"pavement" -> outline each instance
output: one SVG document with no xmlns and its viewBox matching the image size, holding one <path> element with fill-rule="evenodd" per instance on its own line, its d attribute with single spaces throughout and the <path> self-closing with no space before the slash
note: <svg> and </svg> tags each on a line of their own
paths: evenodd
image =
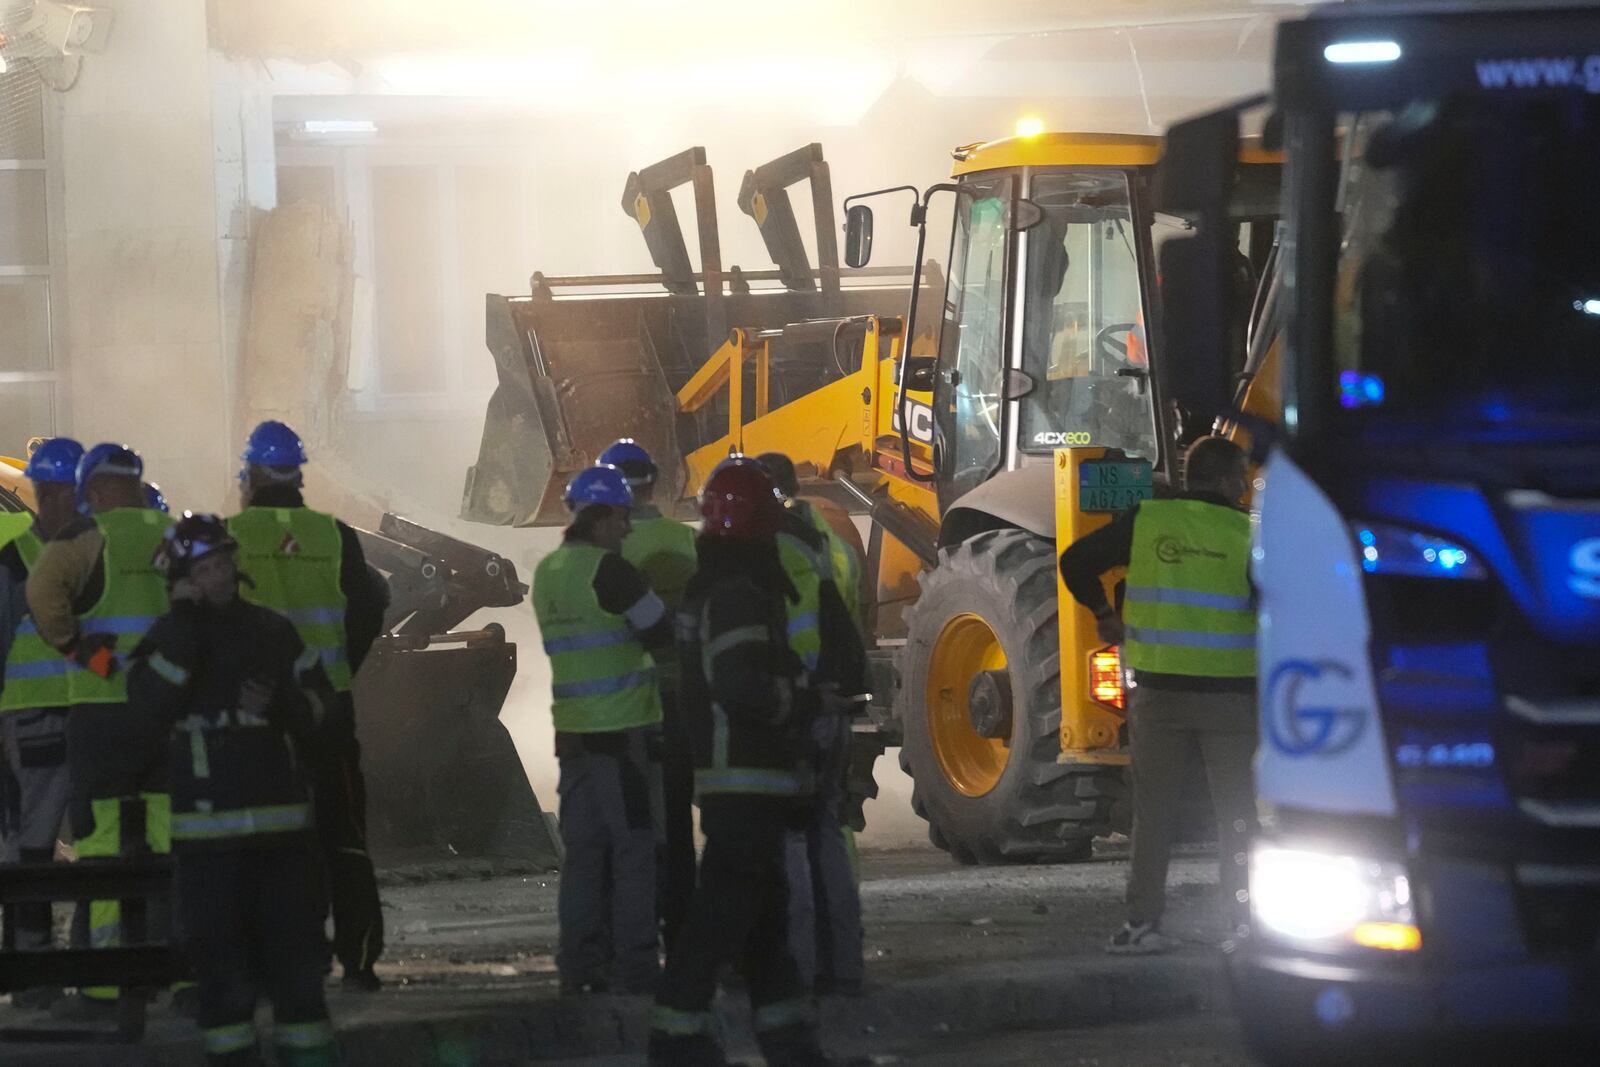
<svg viewBox="0 0 1600 1067">
<path fill-rule="evenodd" d="M 1173 863 L 1167 930 L 1184 941 L 1171 955 L 1135 959 L 1106 956 L 1101 946 L 1118 924 L 1126 858 L 1114 845 L 1090 862 L 1070 866 L 960 867 L 933 849 L 863 854 L 868 989 L 859 998 L 828 998 L 821 1003 L 824 1030 L 831 1047 L 880 1062 L 1006 1062 L 1025 1063 L 1058 1033 L 1088 1049 L 1110 1032 L 1166 1020 L 1227 1019 L 1227 994 L 1219 950 L 1214 860 L 1195 855 Z M 378 969 L 388 988 L 374 995 L 330 990 L 330 1005 L 350 1067 L 423 1067 L 547 1062 L 638 1063 L 647 1028 L 648 1002 L 641 997 L 558 997 L 554 967 L 556 878 L 483 864 L 414 870 L 388 875 L 382 892 L 390 945 Z M 202 1063 L 193 1024 L 156 1009 L 145 1041 L 137 1047 L 8 1044 L 0 1053 L 4 1063 L 36 1067 L 83 1064 L 188 1066 Z M 750 1051 L 742 998 L 724 995 L 718 1005 L 732 1052 Z M 47 1019 L 0 1007 L 0 1028 L 40 1024 Z M 1182 1062 L 1243 1064 L 1235 1038 L 1223 1034 L 1221 1059 Z M 997 1060 L 960 1051 L 1017 1044 L 1019 1058 Z"/>
</svg>

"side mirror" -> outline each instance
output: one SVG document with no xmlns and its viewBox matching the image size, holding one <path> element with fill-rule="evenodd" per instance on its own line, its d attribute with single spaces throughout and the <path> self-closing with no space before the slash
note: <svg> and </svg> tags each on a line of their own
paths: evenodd
<svg viewBox="0 0 1600 1067">
<path fill-rule="evenodd" d="M 905 386 L 908 391 L 932 391 L 936 382 L 937 358 L 925 356 L 909 357 L 906 365 Z"/>
<path fill-rule="evenodd" d="M 1228 209 L 1237 175 L 1240 134 L 1238 110 L 1230 108 L 1181 123 L 1169 130 L 1155 181 L 1156 209 L 1196 220 L 1192 235 L 1169 239 L 1161 249 L 1160 263 L 1163 342 L 1159 378 L 1165 396 L 1186 411 L 1197 424 L 1206 425 L 1231 406 L 1230 379 L 1234 297 L 1233 262 L 1236 251 Z"/>
<path fill-rule="evenodd" d="M 864 204 L 854 204 L 846 209 L 846 237 L 844 258 L 847 265 L 852 268 L 861 268 L 867 265 L 871 256 L 874 218 L 871 207 Z"/>
</svg>

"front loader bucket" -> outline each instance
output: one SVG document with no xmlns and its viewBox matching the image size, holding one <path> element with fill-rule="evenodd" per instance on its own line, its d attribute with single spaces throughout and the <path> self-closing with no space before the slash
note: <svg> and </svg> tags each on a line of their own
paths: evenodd
<svg viewBox="0 0 1600 1067">
<path fill-rule="evenodd" d="M 484 630 L 433 638 L 383 637 L 376 643 L 355 680 L 362 762 L 366 773 L 370 843 L 380 867 L 454 857 L 490 857 L 531 861 L 548 870 L 560 867 L 560 845 L 530 785 L 513 741 L 498 717 L 516 671 L 516 649 L 493 624 Z"/>
</svg>

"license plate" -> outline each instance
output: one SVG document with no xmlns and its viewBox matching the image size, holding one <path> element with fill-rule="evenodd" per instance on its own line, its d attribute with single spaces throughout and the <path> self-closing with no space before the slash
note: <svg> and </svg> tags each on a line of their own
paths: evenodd
<svg viewBox="0 0 1600 1067">
<path fill-rule="evenodd" d="M 1081 463 L 1079 467 L 1079 510 L 1086 513 L 1099 513 L 1125 510 L 1154 497 L 1152 464 L 1142 461 L 1092 460 Z"/>
</svg>

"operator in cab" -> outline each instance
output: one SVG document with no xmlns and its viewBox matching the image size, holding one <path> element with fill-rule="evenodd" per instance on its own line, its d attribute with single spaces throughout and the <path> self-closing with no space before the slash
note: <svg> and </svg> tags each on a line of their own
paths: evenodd
<svg viewBox="0 0 1600 1067">
<path fill-rule="evenodd" d="M 557 964 L 564 996 L 617 991 L 638 994 L 654 992 L 659 969 L 655 871 L 659 796 L 658 767 L 654 761 L 663 717 L 654 651 L 672 647 L 672 621 L 662 600 L 621 553 L 634 501 L 623 472 L 615 466 L 592 466 L 573 477 L 564 494 L 572 518 L 561 545 L 537 564 L 531 598 L 552 672 L 552 713 L 559 770 L 559 825 L 565 851 L 558 896 L 560 939 Z"/>
<path fill-rule="evenodd" d="M 675 647 L 655 656 L 663 723 L 661 745 L 662 810 L 657 862 L 658 916 L 663 944 L 669 948 L 685 916 L 694 887 L 696 862 L 693 817 L 693 756 L 678 708 L 679 675 Z M 649 453 L 632 438 L 620 438 L 601 454 L 599 463 L 621 469 L 632 496 L 631 528 L 621 544 L 622 557 L 635 567 L 665 604 L 669 617 L 675 617 L 689 580 L 696 568 L 695 531 L 691 526 L 663 514 L 653 499 L 660 471 Z"/>
<path fill-rule="evenodd" d="M 1232 441 L 1210 435 L 1191 444 L 1184 457 L 1185 490 L 1175 498 L 1146 501 L 1069 546 L 1059 560 L 1064 583 L 1077 601 L 1094 613 L 1102 641 L 1121 646 L 1127 677 L 1133 794 L 1132 856 L 1126 896 L 1127 920 L 1106 946 L 1114 955 L 1163 952 L 1172 945 L 1161 929 L 1170 852 L 1180 821 L 1185 774 L 1193 751 L 1202 757 L 1215 809 L 1224 907 L 1232 928 L 1246 883 L 1246 843 L 1256 824 L 1252 762 L 1257 744 L 1255 612 L 1248 573 L 1251 532 L 1249 515 L 1241 505 L 1248 487 L 1248 458 Z M 1125 602 L 1120 613 L 1107 599 L 1101 576 L 1119 567 L 1127 567 Z"/>
</svg>

